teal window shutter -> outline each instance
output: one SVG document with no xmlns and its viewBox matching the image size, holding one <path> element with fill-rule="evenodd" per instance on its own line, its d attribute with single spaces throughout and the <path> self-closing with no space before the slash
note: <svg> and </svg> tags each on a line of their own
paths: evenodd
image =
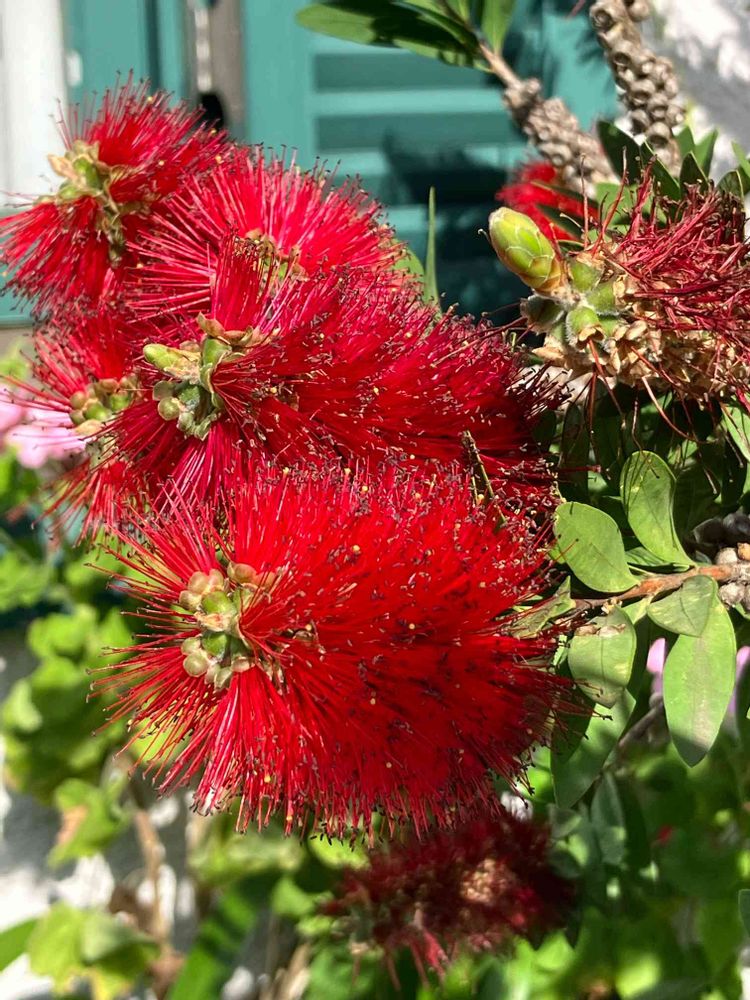
<svg viewBox="0 0 750 1000">
<path fill-rule="evenodd" d="M 275 148 L 295 148 L 302 166 L 311 166 L 317 157 L 339 167 L 341 175 L 360 175 L 364 186 L 387 205 L 389 220 L 420 257 L 425 253 L 428 188 L 435 185 L 438 210 L 438 277 L 449 302 L 459 299 L 467 310 L 490 309 L 517 297 L 520 287 L 510 284 L 500 290 L 501 272 L 478 229 L 484 227 L 496 193 L 512 167 L 533 154 L 501 105 L 501 92 L 494 78 L 479 71 L 456 68 L 400 50 L 362 46 L 309 32 L 297 26 L 294 17 L 306 0 L 242 0 L 246 96 L 245 139 Z M 585 14 L 571 17 L 571 0 L 519 0 L 505 47 L 519 73 L 541 77 L 547 94 L 562 96 L 585 124 L 616 113 L 615 89 Z"/>
</svg>

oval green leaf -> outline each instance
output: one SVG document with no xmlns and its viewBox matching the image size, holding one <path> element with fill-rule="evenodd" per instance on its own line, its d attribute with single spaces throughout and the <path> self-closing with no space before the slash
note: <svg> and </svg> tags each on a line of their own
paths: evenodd
<svg viewBox="0 0 750 1000">
<path fill-rule="evenodd" d="M 649 606 L 647 614 L 655 624 L 668 631 L 682 635 L 697 637 L 703 633 L 707 623 L 711 607 L 718 593 L 716 581 L 706 576 L 698 576 L 688 580 L 676 591 Z"/>
<path fill-rule="evenodd" d="M 568 663 L 572 676 L 585 690 L 586 694 L 600 704 L 610 708 L 614 706 L 629 681 L 636 651 L 637 641 L 635 629 L 627 615 L 618 607 L 605 616 L 600 616 L 575 634 L 570 644 L 568 655 Z"/>
<path fill-rule="evenodd" d="M 736 641 L 733 625 L 728 613 L 716 596 L 710 605 L 705 628 L 699 636 L 680 635 L 668 655 L 664 669 L 664 699 L 668 725 L 677 751 L 689 767 L 700 762 L 714 743 L 727 709 L 735 684 Z"/>
<path fill-rule="evenodd" d="M 597 777 L 625 729 L 637 701 L 626 689 L 607 717 L 592 715 L 582 739 L 577 743 L 572 740 L 566 745 L 564 736 L 560 735 L 561 751 L 552 754 L 551 762 L 555 799 L 560 808 L 571 808 L 586 792 Z"/>
<path fill-rule="evenodd" d="M 622 537 L 615 521 L 607 514 L 588 505 L 576 502 L 567 502 L 558 507 L 555 516 L 555 529 L 559 557 L 565 561 L 579 580 L 591 589 L 605 593 L 619 593 L 635 585 L 638 581 L 628 568 Z"/>
<path fill-rule="evenodd" d="M 641 451 L 630 456 L 623 467 L 620 482 L 620 493 L 626 515 L 631 528 L 641 544 L 665 563 L 683 566 L 690 565 L 691 561 L 683 549 L 676 532 L 673 517 L 673 504 L 675 489 L 675 479 L 666 463 L 657 455 L 651 452 Z"/>
</svg>

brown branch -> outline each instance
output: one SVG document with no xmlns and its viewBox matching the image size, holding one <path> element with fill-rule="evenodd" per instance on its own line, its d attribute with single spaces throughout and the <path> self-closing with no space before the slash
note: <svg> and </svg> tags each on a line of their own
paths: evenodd
<svg viewBox="0 0 750 1000">
<path fill-rule="evenodd" d="M 750 584 L 750 563 L 739 562 L 723 565 L 697 566 L 685 572 L 649 577 L 639 584 L 620 594 L 599 598 L 583 598 L 575 600 L 576 608 L 582 610 L 597 608 L 610 604 L 616 604 L 633 599 L 656 596 L 677 589 L 689 579 L 702 576 L 712 578 L 719 583 L 738 582 Z"/>
<path fill-rule="evenodd" d="M 638 722 L 633 725 L 624 735 L 620 740 L 617 746 L 617 754 L 619 755 L 623 753 L 633 744 L 637 742 L 644 737 L 650 728 L 664 717 L 664 702 L 662 697 L 658 696 L 655 700 L 654 703 Z"/>
</svg>

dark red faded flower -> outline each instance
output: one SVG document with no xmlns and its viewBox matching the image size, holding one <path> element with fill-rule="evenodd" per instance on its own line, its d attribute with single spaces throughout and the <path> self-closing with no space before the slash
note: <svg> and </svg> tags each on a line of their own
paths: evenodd
<svg viewBox="0 0 750 1000">
<path fill-rule="evenodd" d="M 135 262 L 139 243 L 153 222 L 153 214 L 162 199 L 176 190 L 188 175 L 197 180 L 220 159 L 226 148 L 226 139 L 197 126 L 199 115 L 183 106 L 170 107 L 168 94 L 149 95 L 147 83 L 136 86 L 129 81 L 124 87 L 106 93 L 97 114 L 88 118 L 75 109 L 60 127 L 65 150 L 62 156 L 50 156 L 51 169 L 62 178 L 58 191 L 0 220 L 0 250 L 4 263 L 13 272 L 8 286 L 43 309 L 81 299 L 101 305 L 116 294 L 123 271 Z"/>
<path fill-rule="evenodd" d="M 536 510 L 551 501 L 550 477 L 530 437 L 535 418 L 547 403 L 499 332 L 450 314 L 443 316 L 407 289 L 395 290 L 372 273 L 360 270 L 297 276 L 247 242 L 229 239 L 222 250 L 208 314 L 185 320 L 178 318 L 150 330 L 141 324 L 128 331 L 129 340 L 156 338 L 143 346 L 145 358 L 136 370 L 139 390 L 132 403 L 106 424 L 112 460 L 126 464 L 132 489 L 158 502 L 163 489 L 173 484 L 186 502 L 218 502 L 257 463 L 337 465 L 364 459 L 373 466 L 385 461 L 421 467 L 428 475 L 444 464 L 459 461 L 472 465 L 480 454 L 506 509 Z M 100 462 L 93 475 L 106 471 Z"/>
<path fill-rule="evenodd" d="M 209 177 L 189 182 L 153 227 L 146 242 L 143 268 L 131 276 L 135 284 L 127 291 L 135 307 L 147 315 L 177 310 L 193 316 L 210 308 L 211 291 L 222 247 L 229 234 L 255 242 L 261 252 L 273 255 L 295 274 L 306 275 L 344 265 L 388 272 L 395 283 L 406 274 L 393 268 L 405 251 L 381 217 L 381 207 L 353 182 L 334 188 L 334 177 L 321 167 L 310 173 L 265 153 L 261 147 L 235 150 Z"/>
<path fill-rule="evenodd" d="M 475 819 L 452 830 L 432 832 L 425 840 L 411 839 L 372 851 L 368 867 L 347 870 L 324 912 L 339 919 L 341 929 L 351 929 L 352 941 L 358 948 L 370 946 L 381 950 L 394 976 L 394 959 L 400 950 L 408 947 L 424 979 L 426 967 L 441 973 L 449 961 L 461 953 L 506 950 L 519 938 L 534 939 L 562 924 L 572 902 L 572 885 L 553 871 L 548 860 L 548 831 L 534 822 L 517 818 L 503 808 L 494 817 Z"/>
<path fill-rule="evenodd" d="M 642 183 L 626 233 L 607 230 L 566 263 L 569 279 L 546 303 L 540 296 L 527 312 L 533 328 L 547 332 L 544 346 L 538 353 L 546 360 L 578 376 L 589 373 L 658 393 L 671 390 L 678 399 L 708 401 L 736 394 L 747 403 L 747 383 L 750 372 L 750 275 L 743 206 L 736 198 L 720 190 L 692 188 L 678 204 L 655 193 L 651 176 Z"/>
<path fill-rule="evenodd" d="M 557 239 L 570 239 L 570 234 L 546 216 L 541 206 L 547 206 L 572 219 L 580 224 L 584 224 L 584 205 L 581 199 L 572 193 L 566 194 L 564 190 L 564 184 L 553 165 L 543 160 L 522 165 L 516 172 L 510 184 L 505 185 L 497 192 L 496 200 L 534 220 L 547 237 Z M 597 219 L 596 207 L 589 205 L 588 216 L 590 222 L 595 223 Z"/>
<path fill-rule="evenodd" d="M 122 689 L 117 715 L 132 720 L 135 735 L 152 734 L 162 760 L 161 783 L 166 790 L 197 776 L 196 805 L 203 810 L 220 809 L 241 798 L 240 823 L 263 822 L 279 811 L 289 828 L 319 823 L 336 836 L 353 827 L 370 828 L 373 810 L 382 811 L 388 824 L 450 825 L 476 808 L 488 809 L 495 800 L 489 771 L 519 779 L 528 748 L 545 739 L 568 686 L 548 669 L 555 641 L 548 635 L 519 636 L 515 608 L 546 584 L 544 538 L 520 517 L 498 529 L 498 505 L 475 506 L 466 480 L 447 475 L 430 488 L 405 478 L 390 483 L 264 473 L 237 487 L 221 511 L 212 506 L 191 513 L 176 499 L 166 519 L 143 516 L 129 561 L 137 576 L 123 583 L 145 605 L 141 615 L 152 629 L 105 683 Z"/>
</svg>

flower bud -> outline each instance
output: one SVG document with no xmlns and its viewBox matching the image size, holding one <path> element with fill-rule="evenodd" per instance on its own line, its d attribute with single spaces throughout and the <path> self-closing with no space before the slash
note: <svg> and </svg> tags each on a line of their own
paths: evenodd
<svg viewBox="0 0 750 1000">
<path fill-rule="evenodd" d="M 572 284 L 575 289 L 580 292 L 587 292 L 596 286 L 601 276 L 602 272 L 601 268 L 588 261 L 583 260 L 579 257 L 568 261 L 568 273 Z"/>
<path fill-rule="evenodd" d="M 576 342 L 585 341 L 601 330 L 601 324 L 598 316 L 596 312 L 587 306 L 579 306 L 571 311 L 568 315 L 567 320 L 567 327 L 568 335 Z"/>
<path fill-rule="evenodd" d="M 229 643 L 229 637 L 223 633 L 214 633 L 204 636 L 202 644 L 204 649 L 212 656 L 221 659 L 227 651 Z"/>
<path fill-rule="evenodd" d="M 224 584 L 224 577 L 220 570 L 213 568 L 208 573 L 200 572 L 193 573 L 188 582 L 188 590 L 195 595 L 202 597 L 216 590 L 222 589 Z"/>
<path fill-rule="evenodd" d="M 160 399 L 157 409 L 160 417 L 165 420 L 169 421 L 178 419 L 183 412 L 184 407 L 180 402 L 172 397 Z"/>
<path fill-rule="evenodd" d="M 491 241 L 497 255 L 504 265 L 533 289 L 540 292 L 552 292 L 564 282 L 563 266 L 552 245 L 532 219 L 509 208 L 500 208 L 490 215 L 489 229 Z"/>
<path fill-rule="evenodd" d="M 190 351 L 172 348 L 159 344 L 152 343 L 144 346 L 143 355 L 146 360 L 159 370 L 176 378 L 197 378 L 197 366 L 198 358 Z"/>
<path fill-rule="evenodd" d="M 539 332 L 546 332 L 561 319 L 563 312 L 562 308 L 550 299 L 539 295 L 532 295 L 521 304 L 521 310 L 530 329 Z"/>
<path fill-rule="evenodd" d="M 616 285 L 614 281 L 609 281 L 601 284 L 587 292 L 586 299 L 589 305 L 599 313 L 614 315 L 618 313 L 618 305 L 616 291 Z"/>
<path fill-rule="evenodd" d="M 190 676 L 198 677 L 204 675 L 213 665 L 213 660 L 206 653 L 198 651 L 190 654 L 183 660 L 183 667 Z"/>
<path fill-rule="evenodd" d="M 231 599 L 221 590 L 216 590 L 205 595 L 202 600 L 202 608 L 204 612 L 210 615 L 229 615 L 233 616 L 236 612 L 236 608 Z"/>
</svg>

